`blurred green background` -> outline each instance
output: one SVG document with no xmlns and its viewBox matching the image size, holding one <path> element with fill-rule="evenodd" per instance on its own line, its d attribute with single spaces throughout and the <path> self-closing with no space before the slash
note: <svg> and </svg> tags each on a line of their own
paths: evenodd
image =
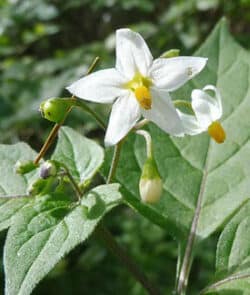
<svg viewBox="0 0 250 295">
<path fill-rule="evenodd" d="M 173 1 L 135 0 L 51 0 L 0 0 L 0 143 L 14 143 L 20 140 L 26 141 L 38 151 L 53 124 L 42 119 L 38 111 L 41 100 L 51 97 L 69 95 L 63 88 L 82 76 L 96 55 L 102 58 L 97 68 L 106 68 L 114 65 L 115 29 L 123 27 L 129 27 L 141 33 L 148 43 L 155 57 L 170 48 L 180 48 L 182 55 L 190 54 L 203 42 L 218 20 L 223 16 L 227 17 L 233 34 L 244 47 L 250 48 L 250 0 L 177 0 Z M 93 237 L 85 244 L 76 249 L 58 265 L 36 289 L 33 294 L 96 294 L 100 295 L 127 294 L 137 295 L 146 293 L 134 280 L 112 255 Z M 167 231 L 153 225 L 127 208 L 121 207 L 114 210 L 104 221 L 117 238 L 135 258 L 145 271 L 156 283 L 164 294 L 170 294 L 175 281 L 176 256 L 178 251 L 176 242 L 169 237 Z M 208 241 L 204 242 L 202 253 L 198 253 L 192 270 L 189 294 L 195 294 L 212 279 L 214 267 L 214 255 L 217 236 L 215 235 Z M 75 109 L 66 121 L 68 125 L 79 130 L 83 134 L 102 143 L 103 133 L 89 116 Z M 91 104 L 91 107 L 107 118 L 109 107 Z M 3 293 L 3 271 L 1 271 L 1 293 Z M 4 242 L 5 234 L 1 235 L 1 246 Z"/>
</svg>

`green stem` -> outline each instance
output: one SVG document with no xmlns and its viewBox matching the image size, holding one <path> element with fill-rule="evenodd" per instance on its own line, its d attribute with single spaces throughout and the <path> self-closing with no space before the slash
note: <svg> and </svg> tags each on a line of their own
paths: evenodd
<svg viewBox="0 0 250 295">
<path fill-rule="evenodd" d="M 35 159 L 34 162 L 34 164 L 38 164 L 41 159 L 46 153 L 49 148 L 53 142 L 61 126 L 61 124 L 56 123 L 50 133 L 42 147 L 39 153 Z"/>
<path fill-rule="evenodd" d="M 67 165 L 62 164 L 62 166 L 64 170 L 65 174 L 69 179 L 73 188 L 74 189 L 78 199 L 78 201 L 80 201 L 83 193 L 82 192 L 78 185 L 75 181 L 73 177 L 66 166 Z"/>
<path fill-rule="evenodd" d="M 119 161 L 120 154 L 123 141 L 122 139 L 115 147 L 113 156 L 112 160 L 111 165 L 108 176 L 106 183 L 107 184 L 111 183 L 115 174 L 116 169 Z"/>
<path fill-rule="evenodd" d="M 152 139 L 150 133 L 144 130 L 140 130 L 136 131 L 136 134 L 138 134 L 144 137 L 146 144 L 146 148 L 147 158 L 152 158 Z"/>
<path fill-rule="evenodd" d="M 134 127 L 133 129 L 136 130 L 140 129 L 145 126 L 145 125 L 149 123 L 149 120 L 145 119 L 143 119 L 137 123 Z"/>
<path fill-rule="evenodd" d="M 78 107 L 85 111 L 91 115 L 92 115 L 95 120 L 97 121 L 101 128 L 105 130 L 106 129 L 106 125 L 105 123 L 98 114 L 89 107 L 84 101 L 77 99 L 75 99 L 75 101 L 74 106 Z"/>
</svg>

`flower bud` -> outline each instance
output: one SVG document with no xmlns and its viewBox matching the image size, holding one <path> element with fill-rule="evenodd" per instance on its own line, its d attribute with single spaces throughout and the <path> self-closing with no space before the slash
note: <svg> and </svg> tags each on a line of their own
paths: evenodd
<svg viewBox="0 0 250 295">
<path fill-rule="evenodd" d="M 54 161 L 50 160 L 45 162 L 41 165 L 40 172 L 40 177 L 44 179 L 45 179 L 51 176 L 56 176 L 56 175 L 58 171 L 58 167 Z"/>
<path fill-rule="evenodd" d="M 152 157 L 149 157 L 146 161 L 143 167 L 142 173 L 139 184 L 140 195 L 143 202 L 148 203 L 156 203 L 160 199 L 162 192 L 162 180 L 159 174 L 155 161 Z"/>
<path fill-rule="evenodd" d="M 74 100 L 72 99 L 55 98 L 51 98 L 41 103 L 40 108 L 41 113 L 43 117 L 52 122 L 59 123 L 63 122 L 64 119 L 66 114 L 70 107 L 74 104 Z"/>
<path fill-rule="evenodd" d="M 59 183 L 59 182 L 58 178 L 52 177 L 48 177 L 50 178 L 44 179 L 40 178 L 33 182 L 28 189 L 28 194 L 31 196 L 41 195 L 45 195 L 49 193 L 54 192 L 57 187 Z"/>
<path fill-rule="evenodd" d="M 171 49 L 163 53 L 160 57 L 161 58 L 168 58 L 177 57 L 179 56 L 180 50 L 178 49 Z"/>
<path fill-rule="evenodd" d="M 38 165 L 34 163 L 34 162 L 30 160 L 31 161 L 27 161 L 21 162 L 23 161 L 17 161 L 17 163 L 15 165 L 15 169 L 16 173 L 23 175 L 28 173 L 34 170 L 38 167 Z"/>
</svg>

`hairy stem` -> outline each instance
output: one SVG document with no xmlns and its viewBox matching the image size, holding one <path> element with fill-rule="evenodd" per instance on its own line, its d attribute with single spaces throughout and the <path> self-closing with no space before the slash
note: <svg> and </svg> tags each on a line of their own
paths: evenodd
<svg viewBox="0 0 250 295">
<path fill-rule="evenodd" d="M 209 143 L 204 171 L 201 183 L 200 190 L 198 197 L 195 211 L 190 231 L 188 238 L 182 263 L 178 280 L 177 289 L 177 294 L 179 295 L 183 295 L 185 294 L 188 282 L 188 279 L 192 262 L 193 256 L 193 251 L 196 235 L 197 228 L 200 215 L 205 187 L 208 173 L 209 151 L 210 147 L 210 143 Z"/>
<path fill-rule="evenodd" d="M 79 202 L 81 199 L 81 197 L 83 193 L 82 192 L 78 185 L 71 174 L 68 169 L 64 164 L 63 167 L 65 174 L 69 179 L 72 186 L 77 196 Z"/>
</svg>

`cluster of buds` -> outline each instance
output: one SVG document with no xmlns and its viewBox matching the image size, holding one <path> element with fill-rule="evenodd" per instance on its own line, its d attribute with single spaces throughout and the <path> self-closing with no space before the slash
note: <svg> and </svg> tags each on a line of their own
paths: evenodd
<svg viewBox="0 0 250 295">
<path fill-rule="evenodd" d="M 30 160 L 31 161 L 23 161 L 25 162 L 18 161 L 15 166 L 15 169 L 16 173 L 23 175 L 31 172 L 39 168 L 39 178 L 37 179 L 32 183 L 30 185 L 28 189 L 28 193 L 30 196 L 43 195 L 47 193 L 55 191 L 55 190 L 59 184 L 58 171 L 59 173 L 60 166 L 58 162 L 51 160 L 44 162 L 39 166 L 38 164 L 34 164 L 34 162 Z"/>
</svg>

